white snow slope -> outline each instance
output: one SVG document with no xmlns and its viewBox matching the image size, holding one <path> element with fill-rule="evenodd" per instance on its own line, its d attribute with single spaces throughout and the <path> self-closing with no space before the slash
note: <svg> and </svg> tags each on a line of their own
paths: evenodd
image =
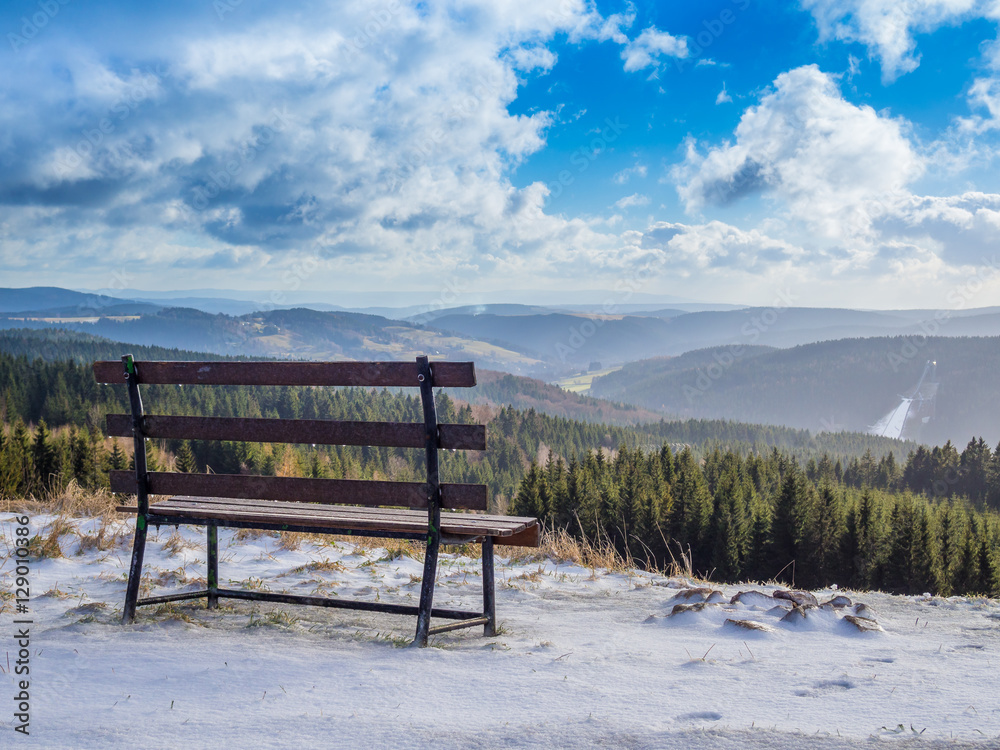
<svg viewBox="0 0 1000 750">
<path fill-rule="evenodd" d="M 869 434 L 897 439 L 901 439 L 912 400 L 903 398 L 897 407 L 879 420 L 876 424 L 869 428 Z"/>
<path fill-rule="evenodd" d="M 644 573 L 618 574 L 554 562 L 498 560 L 498 614 L 503 633 L 487 640 L 478 629 L 436 636 L 428 649 L 402 648 L 412 637 L 415 618 L 305 607 L 232 603 L 207 613 L 201 600 L 172 606 L 140 608 L 137 625 L 118 625 L 131 539 L 125 524 L 111 549 L 81 551 L 81 535 L 94 534 L 100 522 L 81 517 L 60 541 L 64 556 L 31 563 L 29 613 L 17 616 L 7 593 L 0 619 L 0 747 L 53 748 L 545 748 L 556 747 L 697 748 L 1000 747 L 1000 717 L 996 670 L 1000 663 L 1000 605 L 994 600 L 819 591 L 820 600 L 838 593 L 871 607 L 884 631 L 861 633 L 842 618 L 848 610 L 815 610 L 798 626 L 781 620 L 765 596 L 729 606 L 733 593 L 755 589 L 770 595 L 774 586 L 723 586 L 724 603 L 669 617 L 682 581 Z M 233 532 L 221 531 L 221 577 L 224 584 L 412 603 L 417 599 L 422 563 L 380 549 L 307 542 L 290 551 L 269 535 L 234 541 Z M 193 589 L 204 573 L 201 529 L 152 530 L 145 568 L 158 594 Z M 435 605 L 476 607 L 481 589 L 478 559 L 444 555 Z M 30 736 L 14 732 L 16 640 L 14 618 L 30 617 Z M 0 591 L 13 592 L 13 515 L 0 515 Z M 749 631 L 726 623 L 726 619 L 752 619 L 769 630 Z M 32 517 L 32 532 L 42 529 L 53 517 Z"/>
</svg>

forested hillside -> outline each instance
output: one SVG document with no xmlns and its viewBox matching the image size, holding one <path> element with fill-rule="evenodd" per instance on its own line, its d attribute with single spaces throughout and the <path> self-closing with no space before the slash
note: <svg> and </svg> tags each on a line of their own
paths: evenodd
<svg viewBox="0 0 1000 750">
<path fill-rule="evenodd" d="M 1000 454 L 981 439 L 972 439 L 960 453 L 951 443 L 933 449 L 854 433 L 812 434 L 804 430 L 712 420 L 664 421 L 633 426 L 587 423 L 504 406 L 464 405 L 442 392 L 438 410 L 442 422 L 487 422 L 489 449 L 484 453 L 448 453 L 441 468 L 446 480 L 488 484 L 494 510 L 536 514 L 550 527 L 612 544 L 619 552 L 656 566 L 685 555 L 694 569 L 725 580 L 777 577 L 804 585 L 876 586 L 897 591 L 996 591 L 997 519 L 991 510 L 1000 507 Z M 95 384 L 89 363 L 121 345 L 69 335 L 55 342 L 70 360 L 0 354 L 0 497 L 49 496 L 73 481 L 85 488 L 107 487 L 108 470 L 130 465 L 130 443 L 102 437 L 104 414 L 126 411 L 124 388 Z M 423 452 L 401 449 L 296 446 L 166 440 L 149 442 L 150 466 L 154 470 L 239 472 L 270 475 L 419 480 Z M 413 394 L 374 389 L 146 386 L 143 397 L 148 413 L 420 421 L 419 399 Z M 38 333 L 21 338 L 0 337 L 0 348 L 34 353 L 53 342 Z M 198 354 L 134 348 L 136 355 L 194 359 Z"/>
<path fill-rule="evenodd" d="M 818 588 L 836 584 L 857 589 L 877 588 L 898 593 L 957 593 L 1000 594 L 997 548 L 1000 541 L 1000 519 L 994 511 L 976 511 L 969 503 L 934 496 L 935 485 L 923 486 L 908 465 L 903 471 L 888 459 L 877 462 L 869 455 L 846 471 L 827 459 L 810 463 L 805 471 L 786 454 L 775 451 L 768 455 L 713 451 L 700 463 L 688 448 L 675 455 L 667 446 L 655 452 L 621 449 L 613 459 L 594 452 L 567 462 L 554 460 L 532 465 L 520 487 L 512 510 L 543 518 L 550 527 L 564 528 L 572 535 L 605 540 L 621 553 L 648 565 L 661 566 L 673 560 L 715 581 L 778 580 L 801 587 Z M 991 505 L 995 508 L 1000 497 L 1000 456 L 985 451 Z M 891 489 L 917 484 L 903 493 Z M 936 448 L 932 460 L 943 459 Z"/>
<path fill-rule="evenodd" d="M 813 430 L 864 430 L 900 403 L 899 396 L 913 390 L 928 360 L 936 360 L 939 386 L 934 416 L 918 436 L 926 443 L 963 442 L 971 435 L 983 435 L 991 444 L 1000 439 L 1000 399 L 995 375 L 1000 369 L 1000 338 L 894 337 L 829 341 L 781 350 L 763 351 L 727 347 L 686 354 L 682 357 L 632 363 L 593 382 L 590 394 L 664 411 L 681 417 L 726 418 L 744 422 L 780 424 Z"/>
<path fill-rule="evenodd" d="M 538 380 L 477 367 L 478 386 L 474 389 L 457 389 L 451 394 L 474 403 L 495 406 L 512 405 L 520 409 L 534 409 L 545 414 L 590 422 L 624 425 L 631 425 L 660 420 L 662 415 L 646 409 L 578 395 Z M 228 356 L 209 353 L 123 343 L 85 333 L 60 329 L 14 329 L 0 332 L 0 352 L 31 359 L 40 358 L 46 361 L 71 360 L 85 365 L 99 359 L 108 360 L 119 359 L 123 353 L 131 353 L 138 359 L 182 360 L 249 359 L 243 356 Z"/>
<path fill-rule="evenodd" d="M 373 315 L 336 311 L 320 311 L 303 308 L 262 311 L 240 316 L 212 314 L 189 308 L 164 308 L 147 314 L 104 316 L 86 320 L 27 316 L 20 313 L 0 314 L 0 329 L 22 328 L 41 329 L 62 328 L 128 343 L 213 352 L 224 355 L 310 359 L 411 359 L 419 353 L 430 353 L 449 359 L 472 359 L 481 365 L 519 372 L 533 370 L 539 363 L 534 358 L 481 341 L 445 333 L 435 329 Z"/>
</svg>

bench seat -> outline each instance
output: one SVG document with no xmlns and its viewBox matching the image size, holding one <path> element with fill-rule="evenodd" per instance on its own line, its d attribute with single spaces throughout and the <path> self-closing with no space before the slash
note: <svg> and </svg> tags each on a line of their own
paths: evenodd
<svg viewBox="0 0 1000 750">
<path fill-rule="evenodd" d="M 397 535 L 410 535 L 417 540 L 427 536 L 427 511 L 421 510 L 330 505 L 311 503 L 213 497 L 175 496 L 149 504 L 148 524 L 169 523 L 158 518 L 182 518 L 187 523 L 199 525 L 239 526 L 264 524 L 294 527 L 314 527 L 332 531 L 383 531 Z M 512 546 L 538 546 L 539 525 L 536 518 L 441 511 L 440 524 L 443 543 L 461 543 L 478 540 L 484 536 L 494 537 L 497 544 Z M 136 513 L 138 506 L 118 506 L 117 511 Z"/>
<path fill-rule="evenodd" d="M 141 361 L 126 353 L 120 362 L 94 362 L 96 382 L 126 384 L 130 412 L 107 415 L 108 435 L 133 438 L 133 469 L 114 469 L 108 475 L 111 492 L 135 496 L 135 504 L 117 507 L 136 519 L 122 618 L 124 625 L 135 622 L 136 607 L 203 598 L 208 609 L 216 609 L 220 598 L 364 610 L 417 616 L 414 646 L 427 646 L 429 635 L 482 625 L 484 637 L 496 636 L 494 545 L 539 547 L 541 527 L 536 518 L 485 514 L 489 506 L 487 485 L 440 481 L 440 450 L 486 450 L 486 425 L 438 423 L 434 389 L 475 387 L 475 368 L 472 362 L 431 362 L 425 355 L 408 362 Z M 263 590 L 227 589 L 219 587 L 218 527 L 411 540 L 424 546 L 419 605 L 301 595 Z M 170 441 L 225 441 L 330 446 L 353 446 L 423 450 L 426 481 L 281 476 L 229 473 L 149 470 L 145 444 L 151 439 Z M 418 388 L 423 422 L 378 422 L 311 418 L 146 414 L 139 385 L 188 386 Z M 139 598 L 148 527 L 198 525 L 206 528 L 206 588 L 200 590 Z M 432 607 L 440 545 L 480 544 L 481 548 L 483 602 L 478 612 Z M 431 617 L 456 621 L 431 627 Z"/>
</svg>

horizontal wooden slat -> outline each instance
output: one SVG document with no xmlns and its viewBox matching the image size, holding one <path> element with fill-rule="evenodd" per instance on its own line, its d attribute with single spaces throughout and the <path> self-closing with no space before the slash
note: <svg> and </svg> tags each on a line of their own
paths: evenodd
<svg viewBox="0 0 1000 750">
<path fill-rule="evenodd" d="M 426 534 L 428 529 L 427 514 L 419 511 L 412 511 L 413 517 L 406 519 L 385 519 L 377 517 L 365 517 L 354 515 L 340 515 L 335 508 L 330 512 L 312 512 L 285 508 L 273 509 L 258 507 L 229 507 L 218 505 L 207 511 L 201 507 L 178 507 L 157 505 L 154 513 L 169 516 L 190 517 L 198 519 L 229 518 L 238 520 L 306 526 L 310 525 L 359 530 L 372 530 Z M 442 533 L 446 535 L 466 535 L 473 536 L 488 535 L 506 539 L 506 535 L 513 538 L 513 533 L 508 527 L 479 521 L 476 516 L 469 514 L 452 514 L 459 517 L 451 518 L 446 512 L 442 518 Z"/>
<path fill-rule="evenodd" d="M 262 476 L 250 475 L 196 474 L 165 472 L 148 472 L 147 477 L 147 491 L 154 495 L 186 495 L 210 497 L 246 498 L 331 504 L 353 504 L 369 506 L 398 506 L 414 508 L 427 508 L 426 484 L 422 483 Z M 485 510 L 487 506 L 487 490 L 485 485 L 443 483 L 441 487 L 442 507 L 454 509 Z M 134 494 L 137 490 L 133 471 L 119 470 L 110 472 L 110 485 L 113 492 Z"/>
<path fill-rule="evenodd" d="M 377 508 L 339 505 L 335 506 L 313 506 L 303 503 L 294 503 L 292 507 L 302 507 L 308 512 L 318 507 L 330 512 L 334 512 L 341 516 L 355 515 L 367 518 L 377 517 L 387 520 L 402 520 L 411 519 L 415 514 L 424 519 L 427 515 L 421 510 L 387 507 Z M 271 501 L 242 498 L 233 498 L 190 496 L 175 496 L 155 502 L 156 507 L 173 506 L 186 503 L 203 508 L 208 508 L 214 505 L 220 505 L 236 507 L 247 507 L 270 506 L 281 501 Z M 511 516 L 477 513 L 473 515 L 463 513 L 463 517 L 490 524 L 495 524 L 500 528 L 520 529 L 537 523 L 537 519 L 530 517 Z"/>
<path fill-rule="evenodd" d="M 178 518 L 190 518 L 192 523 L 215 521 L 273 524 L 367 531 L 373 530 L 421 534 L 427 531 L 427 514 L 419 510 L 395 510 L 388 516 L 380 509 L 314 505 L 299 503 L 241 500 L 228 501 L 222 498 L 177 497 L 155 503 L 150 508 L 150 514 Z M 537 522 L 534 518 L 491 516 L 444 511 L 441 515 L 441 531 L 447 536 L 494 536 L 499 544 L 511 546 L 537 546 Z M 122 506 L 117 509 L 124 512 L 135 512 L 135 506 Z"/>
<path fill-rule="evenodd" d="M 201 384 L 224 385 L 287 386 L 372 386 L 383 387 L 406 386 L 417 387 L 419 370 L 416 362 L 229 362 L 137 361 L 135 365 L 139 384 Z M 474 362 L 445 362 L 431 362 L 434 387 L 473 387 L 476 383 Z M 124 367 L 121 361 L 98 361 L 93 364 L 96 381 L 103 383 L 121 383 L 125 382 Z"/>
<path fill-rule="evenodd" d="M 148 438 L 193 439 L 306 444 L 407 447 L 424 448 L 424 425 L 420 423 L 372 422 L 346 422 L 342 421 L 247 418 L 220 418 L 181 416 L 145 415 L 143 422 L 143 433 Z M 440 424 L 439 429 L 439 447 L 443 449 L 486 450 L 486 431 L 483 425 Z M 127 437 L 132 436 L 132 424 L 130 414 L 108 414 L 107 419 L 108 435 Z"/>
</svg>

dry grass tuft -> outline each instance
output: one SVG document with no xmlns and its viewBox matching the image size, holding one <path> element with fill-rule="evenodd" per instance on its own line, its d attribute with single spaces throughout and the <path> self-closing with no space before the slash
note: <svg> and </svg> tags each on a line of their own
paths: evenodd
<svg viewBox="0 0 1000 750">
<path fill-rule="evenodd" d="M 283 531 L 278 534 L 277 546 L 281 549 L 292 551 L 297 550 L 306 537 L 303 534 L 292 532 Z"/>
<path fill-rule="evenodd" d="M 264 536 L 273 536 L 274 532 L 265 530 L 240 528 L 241 529 L 237 529 L 233 537 L 233 543 L 248 540 L 256 540 Z"/>
<path fill-rule="evenodd" d="M 114 530 L 109 524 L 107 520 L 103 518 L 96 534 L 80 534 L 79 539 L 79 548 L 77 554 L 83 554 L 91 550 L 106 551 L 114 548 L 124 539 L 125 534 Z"/>
<path fill-rule="evenodd" d="M 283 609 L 275 609 L 258 616 L 252 613 L 246 628 L 263 627 L 269 626 L 274 627 L 290 628 L 297 624 L 300 619 Z"/>
<path fill-rule="evenodd" d="M 629 556 L 622 556 L 608 540 L 598 540 L 596 543 L 586 539 L 578 539 L 572 536 L 563 528 L 552 531 L 545 531 L 542 537 L 540 546 L 536 549 L 517 547 L 500 547 L 501 553 L 510 557 L 511 562 L 538 562 L 549 560 L 558 563 L 572 563 L 595 570 L 600 569 L 618 573 L 628 573 L 636 570 L 636 562 Z"/>
<path fill-rule="evenodd" d="M 115 495 L 104 489 L 88 490 L 82 488 L 72 479 L 63 490 L 45 497 L 39 498 L 32 496 L 24 498 L 6 498 L 0 501 L 0 509 L 9 512 L 26 511 L 32 513 L 49 513 L 63 515 L 87 516 L 114 519 L 122 517 L 114 509 L 122 502 Z"/>
<path fill-rule="evenodd" d="M 169 620 L 182 621 L 191 624 L 200 624 L 190 615 L 190 605 L 185 607 L 173 602 L 169 602 L 160 605 L 154 610 L 153 615 L 156 620 Z"/>
<path fill-rule="evenodd" d="M 346 572 L 347 568 L 342 562 L 338 561 L 323 560 L 299 566 L 291 570 L 288 574 L 298 574 L 317 571 Z"/>
<path fill-rule="evenodd" d="M 47 497 L 7 498 L 0 501 L 0 509 L 9 512 L 26 512 L 32 514 L 51 514 L 57 517 L 38 534 L 29 540 L 29 554 L 38 558 L 54 558 L 64 556 L 58 538 L 69 533 L 79 537 L 79 555 L 93 549 L 105 551 L 115 547 L 127 535 L 124 530 L 118 531 L 121 515 L 114 510 L 119 501 L 111 492 L 102 489 L 85 491 L 75 481 L 71 481 L 64 489 Z M 73 524 L 71 519 L 85 517 L 99 519 L 100 524 L 95 534 L 82 534 Z"/>
<path fill-rule="evenodd" d="M 413 559 L 422 561 L 424 557 L 424 545 L 416 542 L 405 540 L 383 540 L 379 546 L 384 547 L 385 551 L 385 555 L 380 558 L 379 562 L 388 562 L 405 557 L 409 557 Z"/>
<path fill-rule="evenodd" d="M 184 549 L 196 549 L 197 545 L 192 544 L 184 539 L 176 528 L 167 540 L 163 543 L 162 547 L 169 557 L 174 557 L 181 553 Z"/>
<path fill-rule="evenodd" d="M 30 557 L 37 559 L 62 557 L 63 553 L 59 543 L 59 538 L 64 535 L 76 533 L 76 529 L 70 521 L 64 515 L 59 515 L 39 533 L 29 539 L 28 546 L 28 553 Z"/>
</svg>

